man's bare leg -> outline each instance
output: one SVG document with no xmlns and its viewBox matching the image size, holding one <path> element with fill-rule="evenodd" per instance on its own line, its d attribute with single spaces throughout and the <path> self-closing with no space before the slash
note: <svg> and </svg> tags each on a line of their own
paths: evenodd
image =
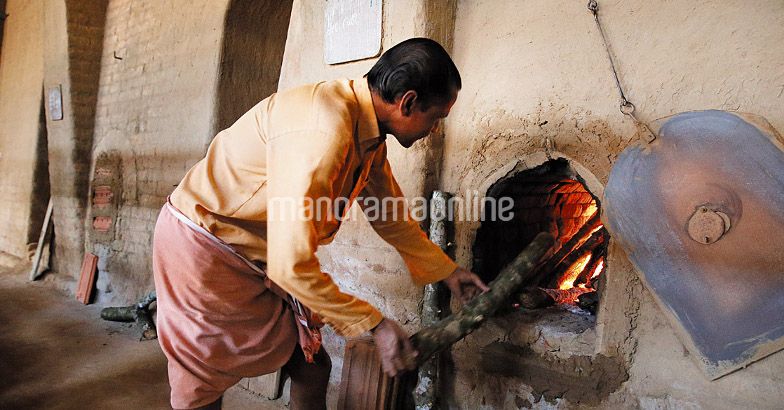
<svg viewBox="0 0 784 410">
<path fill-rule="evenodd" d="M 326 409 L 326 395 L 331 367 L 331 359 L 323 347 L 320 349 L 319 353 L 314 356 L 314 363 L 307 363 L 301 349 L 298 344 L 290 358 L 283 368 L 284 372 L 291 377 L 290 400 L 290 408 L 294 410 L 321 410 Z"/>
<path fill-rule="evenodd" d="M 209 404 L 193 409 L 194 410 L 221 410 L 222 402 L 222 396 L 215 401 Z"/>
</svg>

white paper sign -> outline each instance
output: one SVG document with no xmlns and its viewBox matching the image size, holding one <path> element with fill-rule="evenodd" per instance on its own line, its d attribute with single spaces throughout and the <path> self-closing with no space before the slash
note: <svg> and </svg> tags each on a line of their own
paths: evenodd
<svg viewBox="0 0 784 410">
<path fill-rule="evenodd" d="M 324 56 L 326 64 L 335 64 L 369 58 L 377 56 L 381 50 L 382 18 L 382 6 L 383 0 L 327 0 L 327 5 L 325 11 L 325 30 L 324 34 L 325 42 Z"/>
</svg>

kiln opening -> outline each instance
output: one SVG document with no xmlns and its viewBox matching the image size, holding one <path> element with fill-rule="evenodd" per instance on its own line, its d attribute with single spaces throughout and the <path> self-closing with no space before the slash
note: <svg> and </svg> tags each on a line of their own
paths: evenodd
<svg viewBox="0 0 784 410">
<path fill-rule="evenodd" d="M 598 283 L 604 270 L 609 237 L 600 220 L 600 202 L 586 187 L 579 176 L 565 159 L 554 159 L 534 168 L 521 171 L 504 177 L 490 187 L 486 197 L 499 198 L 510 197 L 514 204 L 514 218 L 506 221 L 485 217 L 478 231 L 473 248 L 473 270 L 488 282 L 493 280 L 504 266 L 508 263 L 542 231 L 550 232 L 556 239 L 554 253 L 541 266 L 519 295 L 510 304 L 515 307 L 531 310 L 556 305 L 566 310 L 583 315 L 594 315 L 598 304 Z"/>
</svg>

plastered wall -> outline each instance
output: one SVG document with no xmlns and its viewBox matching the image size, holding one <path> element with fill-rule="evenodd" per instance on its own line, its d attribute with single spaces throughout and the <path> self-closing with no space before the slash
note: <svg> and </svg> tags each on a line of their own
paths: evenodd
<svg viewBox="0 0 784 410">
<path fill-rule="evenodd" d="M 0 187 L 0 221 L 4 221 L 0 233 L 0 250 L 21 257 L 27 257 L 27 244 L 31 213 L 34 167 L 38 147 L 43 77 L 42 26 L 43 12 L 42 3 L 22 0 L 8 0 L 5 12 L 9 15 L 5 21 L 0 64 L 0 173 L 2 180 Z"/>
<path fill-rule="evenodd" d="M 101 256 L 97 299 L 102 303 L 129 303 L 153 287 L 150 265 L 152 231 L 159 208 L 187 170 L 200 158 L 217 129 L 222 42 L 229 0 L 193 1 L 111 0 L 107 2 L 29 1 L 9 0 L 0 63 L 0 219 L 8 224 L 0 234 L 0 250 L 21 255 L 28 219 L 42 86 L 63 85 L 65 119 L 61 123 L 47 120 L 49 159 L 55 214 L 60 272 L 74 278 L 85 248 Z M 616 155 L 637 139 L 635 126 L 618 112 L 618 97 L 598 32 L 583 2 L 560 0 L 465 0 L 461 1 L 398 0 L 384 2 L 383 49 L 413 36 L 432 36 L 449 48 L 463 76 L 463 90 L 446 123 L 446 133 L 406 149 L 389 139 L 391 166 L 408 196 L 426 195 L 436 187 L 457 194 L 471 189 L 484 190 L 505 171 L 548 154 L 566 157 L 578 164 L 590 190 L 600 193 Z M 735 1 L 679 0 L 664 2 L 600 0 L 600 12 L 622 82 L 641 119 L 648 121 L 690 109 L 732 109 L 764 115 L 781 132 L 784 128 L 784 48 L 784 4 L 776 0 Z M 715 382 L 708 382 L 687 355 L 619 247 L 610 247 L 606 289 L 599 317 L 597 353 L 619 357 L 628 365 L 628 380 L 599 405 L 605 408 L 773 408 L 784 399 L 780 390 L 784 357 L 781 352 Z M 421 290 L 411 283 L 401 259 L 363 220 L 345 222 L 334 243 L 319 250 L 322 266 L 345 290 L 366 299 L 410 331 L 417 330 Z M 542 399 L 541 393 L 513 378 L 490 377 L 478 371 L 489 333 L 478 332 L 455 346 L 452 359 L 455 365 L 444 395 L 457 408 L 575 407 L 564 401 Z M 294 0 L 280 74 L 279 88 L 341 77 L 360 77 L 373 65 L 373 59 L 330 66 L 323 62 L 324 1 Z M 91 182 L 100 159 L 108 158 L 115 175 L 117 200 L 109 237 L 92 237 Z M 458 262 L 469 266 L 476 223 L 457 223 L 455 247 Z M 339 382 L 344 342 L 326 330 L 326 346 L 333 358 L 333 385 Z"/>
<path fill-rule="evenodd" d="M 584 2 L 564 1 L 460 1 L 457 8 L 453 54 L 464 80 L 463 90 L 447 121 L 441 186 L 452 193 L 487 185 L 500 169 L 533 154 L 547 152 L 576 161 L 599 189 L 605 184 L 614 159 L 626 147 L 637 140 L 635 126 L 618 111 L 619 99 L 599 34 Z M 784 4 L 777 1 L 706 1 L 632 2 L 599 1 L 600 15 L 628 97 L 636 106 L 639 117 L 646 121 L 689 110 L 714 109 L 747 111 L 763 115 L 781 131 L 784 126 L 784 49 L 779 44 L 784 35 Z M 608 265 L 604 312 L 600 312 L 598 329 L 601 339 L 596 351 L 627 358 L 630 379 L 600 405 L 607 408 L 773 408 L 784 399 L 780 389 L 784 359 L 782 352 L 716 382 L 708 382 L 678 341 L 648 292 L 642 287 L 620 248 L 613 247 Z M 457 364 L 452 403 L 463 408 L 570 407 L 564 402 L 541 400 L 541 393 L 521 384 L 519 380 L 489 377 L 475 371 L 480 347 L 488 343 L 479 332 L 455 347 L 455 360 Z M 457 224 L 457 260 L 467 264 L 476 226 L 471 224 Z"/>
</svg>

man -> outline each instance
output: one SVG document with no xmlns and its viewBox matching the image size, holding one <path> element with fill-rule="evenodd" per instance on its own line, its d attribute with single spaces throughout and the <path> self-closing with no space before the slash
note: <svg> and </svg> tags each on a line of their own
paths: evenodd
<svg viewBox="0 0 784 410">
<path fill-rule="evenodd" d="M 219 408 L 223 392 L 244 377 L 261 375 L 282 368 L 291 378 L 291 408 L 324 408 L 331 363 L 320 342 L 318 317 L 344 337 L 356 336 L 372 330 L 385 372 L 392 376 L 406 369 L 402 358 L 413 353 L 406 332 L 365 301 L 342 292 L 327 274 L 322 273 L 315 253 L 319 245 L 331 242 L 348 207 L 329 208 L 342 197 L 348 205 L 358 197 L 399 198 L 403 196 L 387 161 L 385 135 L 392 134 L 404 148 L 427 136 L 440 120 L 448 115 L 462 85 L 458 70 L 444 49 L 432 40 L 418 38 L 405 41 L 385 52 L 364 79 L 325 82 L 284 91 L 268 97 L 215 137 L 205 157 L 188 172 L 162 211 L 155 229 L 153 262 L 158 301 L 159 341 L 167 358 L 173 408 Z M 399 251 L 417 285 L 443 281 L 462 301 L 488 288 L 472 273 L 455 265 L 437 246 L 430 242 L 400 201 L 385 201 L 389 206 L 370 222 L 377 233 Z"/>
</svg>

